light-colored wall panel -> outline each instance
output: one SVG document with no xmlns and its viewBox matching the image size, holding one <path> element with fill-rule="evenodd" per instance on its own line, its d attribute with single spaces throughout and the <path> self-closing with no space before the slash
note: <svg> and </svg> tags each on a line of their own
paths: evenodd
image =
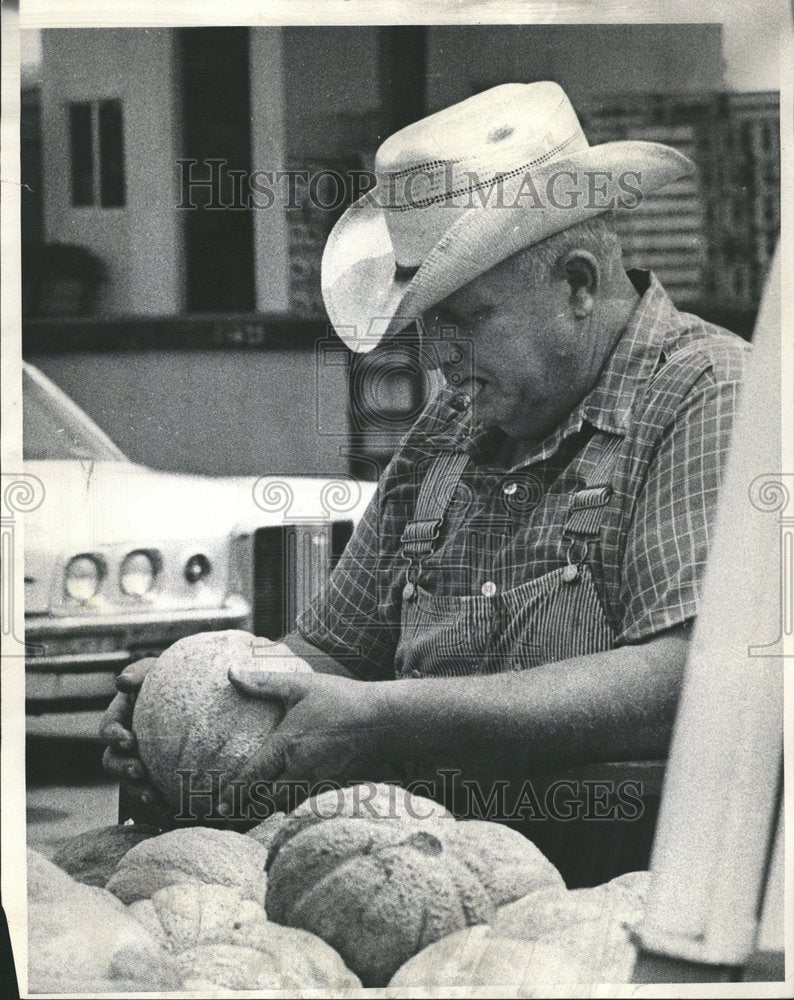
<svg viewBox="0 0 794 1000">
<path fill-rule="evenodd" d="M 179 135 L 177 74 L 174 31 L 163 29 L 63 29 L 42 32 L 42 115 L 45 239 L 77 244 L 89 247 L 107 264 L 110 279 L 100 298 L 99 309 L 104 314 L 167 314 L 179 312 L 183 304 L 182 221 L 177 207 L 179 195 L 177 166 Z M 126 204 L 124 208 L 78 207 L 72 205 L 69 155 L 68 102 L 118 98 L 123 103 Z"/>
</svg>

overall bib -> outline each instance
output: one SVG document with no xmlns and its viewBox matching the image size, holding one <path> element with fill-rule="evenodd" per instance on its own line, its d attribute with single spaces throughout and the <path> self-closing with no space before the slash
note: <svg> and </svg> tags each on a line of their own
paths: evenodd
<svg viewBox="0 0 794 1000">
<path fill-rule="evenodd" d="M 418 495 L 415 519 L 406 526 L 402 536 L 402 553 L 407 565 L 407 578 L 403 593 L 400 639 L 395 657 L 396 677 L 446 677 L 522 670 L 540 664 L 610 649 L 616 634 L 599 596 L 590 563 L 590 553 L 599 536 L 607 507 L 613 493 L 611 476 L 621 442 L 619 436 L 603 434 L 606 444 L 602 458 L 584 485 L 572 495 L 561 538 L 565 565 L 500 593 L 494 584 L 484 583 L 480 594 L 456 598 L 432 595 L 421 586 L 422 562 L 432 555 L 448 506 L 458 489 L 469 458 L 464 454 L 441 456 L 433 462 Z"/>
</svg>

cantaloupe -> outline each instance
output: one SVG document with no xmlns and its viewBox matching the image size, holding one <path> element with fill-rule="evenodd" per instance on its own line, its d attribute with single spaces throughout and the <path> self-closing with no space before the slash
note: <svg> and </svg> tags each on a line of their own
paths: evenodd
<svg viewBox="0 0 794 1000">
<path fill-rule="evenodd" d="M 255 840 L 263 846 L 265 850 L 269 850 L 286 818 L 284 812 L 279 811 L 274 813 L 270 816 L 250 829 L 246 831 L 245 835 Z"/>
<path fill-rule="evenodd" d="M 171 959 L 155 938 L 106 890 L 81 884 L 73 880 L 62 870 L 35 852 L 28 850 L 28 959 L 29 987 L 34 992 L 85 992 L 98 982 L 114 982 L 113 991 L 153 991 L 177 988 L 179 984 Z"/>
<path fill-rule="evenodd" d="M 172 830 L 138 845 L 124 855 L 106 888 L 126 904 L 150 898 L 159 890 L 169 885 L 196 884 L 213 884 L 231 887 L 243 897 L 263 906 L 267 882 L 265 867 L 268 851 L 255 840 L 235 832 L 202 827 Z"/>
<path fill-rule="evenodd" d="M 265 906 L 269 919 L 319 935 L 335 949 L 366 986 L 384 986 L 405 961 L 431 943 L 461 928 L 488 921 L 500 905 L 548 886 L 565 887 L 560 874 L 532 843 L 503 825 L 477 821 L 458 822 L 441 807 L 427 799 L 383 786 L 364 785 L 322 794 L 306 801 L 285 820 L 276 836 L 268 858 L 269 887 Z"/>
<path fill-rule="evenodd" d="M 219 944 L 200 946 L 181 953 L 176 959 L 184 989 L 191 990 L 213 991 L 219 988 L 230 990 L 334 990 L 360 989 L 361 983 L 345 966 L 340 957 L 320 939 L 308 934 L 280 928 L 280 932 L 258 949 Z"/>
<path fill-rule="evenodd" d="M 236 946 L 258 948 L 272 925 L 268 922 L 262 905 L 249 899 L 244 899 L 236 889 L 223 885 L 196 883 L 190 884 L 173 884 L 160 889 L 149 899 L 143 899 L 131 904 L 127 911 L 143 925 L 168 953 L 177 953 L 206 944 L 231 944 Z"/>
<path fill-rule="evenodd" d="M 461 930 L 433 943 L 408 961 L 395 973 L 388 986 L 404 989 L 417 988 L 440 991 L 461 987 L 498 989 L 526 997 L 555 996 L 552 987 L 564 988 L 562 995 L 568 995 L 573 984 L 629 983 L 635 959 L 632 930 L 642 918 L 650 879 L 649 873 L 632 873 L 600 886 L 572 891 L 551 889 L 531 893 L 498 909 L 488 924 Z"/>
<path fill-rule="evenodd" d="M 92 830 L 59 840 L 55 845 L 51 857 L 52 861 L 79 882 L 89 885 L 104 887 L 124 855 L 136 845 L 159 834 L 160 830 L 154 827 L 134 824 L 128 825 L 117 824 Z"/>
<path fill-rule="evenodd" d="M 138 741 L 138 751 L 154 786 L 179 813 L 192 813 L 198 820 L 205 819 L 218 804 L 200 793 L 185 797 L 188 791 L 201 793 L 235 778 L 266 740 L 283 716 L 283 707 L 279 701 L 266 701 L 241 695 L 228 681 L 227 672 L 232 665 L 247 665 L 254 670 L 311 672 L 311 666 L 299 659 L 268 655 L 268 644 L 245 631 L 232 630 L 197 634 L 178 641 L 162 653 L 145 678 L 134 708 L 133 729 Z"/>
<path fill-rule="evenodd" d="M 445 995 L 447 990 L 490 990 L 493 996 L 518 996 L 523 998 L 560 995 L 548 990 L 551 985 L 566 987 L 565 996 L 572 996 L 571 986 L 581 981 L 583 973 L 579 965 L 563 948 L 545 941 L 534 942 L 499 936 L 488 925 L 478 925 L 454 933 L 436 941 L 407 961 L 394 975 L 388 985 L 403 990 L 419 989 L 423 996 Z"/>
<path fill-rule="evenodd" d="M 158 891 L 152 898 L 134 903 L 127 909 L 175 960 L 186 988 L 289 989 L 359 987 L 360 983 L 328 945 L 312 934 L 268 921 L 262 907 L 241 897 L 235 890 L 224 885 L 172 885 Z"/>
<path fill-rule="evenodd" d="M 595 887 L 556 893 L 530 894 L 498 909 L 490 923 L 497 933 L 527 940 L 533 940 L 558 934 L 572 927 L 598 921 L 625 927 L 637 923 L 643 915 L 651 878 L 650 872 L 632 872 Z"/>
</svg>

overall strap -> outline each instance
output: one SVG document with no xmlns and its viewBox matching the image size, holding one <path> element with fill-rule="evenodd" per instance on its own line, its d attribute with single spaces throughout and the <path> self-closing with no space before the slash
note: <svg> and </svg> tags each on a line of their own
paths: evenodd
<svg viewBox="0 0 794 1000">
<path fill-rule="evenodd" d="M 622 440 L 619 436 L 597 431 L 594 437 L 606 439 L 606 445 L 599 460 L 585 478 L 584 486 L 572 493 L 562 534 L 567 564 L 563 571 L 563 581 L 571 585 L 579 578 L 581 565 L 587 560 L 591 545 L 599 539 L 605 514 L 613 494 L 612 480 Z M 606 611 L 603 589 L 598 587 L 599 574 L 596 570 L 593 574 L 597 587 L 601 592 L 601 602 Z"/>
<path fill-rule="evenodd" d="M 607 442 L 601 457 L 586 478 L 584 486 L 572 494 L 564 529 L 564 535 L 570 538 L 595 538 L 599 534 L 604 511 L 613 494 L 612 479 L 618 456 L 623 440 L 620 436 L 603 432 L 596 432 L 602 437 L 606 438 Z"/>
<path fill-rule="evenodd" d="M 433 460 L 419 490 L 414 517 L 406 526 L 401 537 L 403 555 L 414 568 L 415 576 L 420 572 L 422 559 L 432 554 L 442 526 L 447 509 L 470 458 L 466 453 L 444 453 Z"/>
</svg>

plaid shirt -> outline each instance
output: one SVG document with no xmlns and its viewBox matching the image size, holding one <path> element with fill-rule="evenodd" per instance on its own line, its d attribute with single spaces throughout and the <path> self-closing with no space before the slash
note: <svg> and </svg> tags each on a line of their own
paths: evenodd
<svg viewBox="0 0 794 1000">
<path fill-rule="evenodd" d="M 619 463 L 614 487 L 620 515 L 597 549 L 592 573 L 605 586 L 612 581 L 615 646 L 639 641 L 694 618 L 737 401 L 747 345 L 737 336 L 676 309 L 653 274 L 630 272 L 642 297 L 593 389 L 557 429 L 512 468 L 500 461 L 507 440 L 502 431 L 473 426 L 469 414 L 459 415 L 449 406 L 450 392 L 443 389 L 404 438 L 380 480 L 377 491 L 324 590 L 306 610 L 285 642 L 297 653 L 315 663 L 328 656 L 364 679 L 393 679 L 407 564 L 400 551 L 401 534 L 414 512 L 418 491 L 431 460 L 442 451 L 467 449 L 472 459 L 462 477 L 466 501 L 451 504 L 434 554 L 422 563 L 422 587 L 435 596 L 455 598 L 479 596 L 486 582 L 499 593 L 566 565 L 562 533 L 571 493 L 581 487 L 617 435 L 623 455 L 638 454 L 635 445 L 649 430 L 633 411 L 654 376 L 677 351 L 695 358 L 701 369 L 661 429 L 653 448 L 639 461 Z"/>
</svg>

